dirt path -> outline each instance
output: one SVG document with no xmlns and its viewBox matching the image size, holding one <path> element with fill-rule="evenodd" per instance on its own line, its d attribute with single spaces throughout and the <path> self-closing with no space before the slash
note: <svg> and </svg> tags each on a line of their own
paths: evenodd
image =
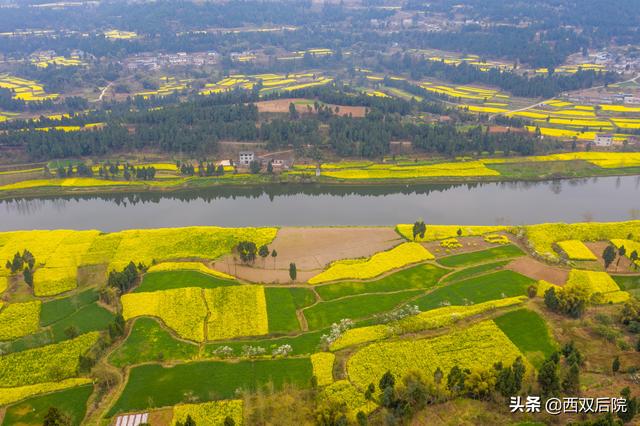
<svg viewBox="0 0 640 426">
<path fill-rule="evenodd" d="M 104 88 L 103 88 L 98 98 L 97 97 L 97 101 L 102 101 L 106 93 L 111 87 L 114 83 L 115 82 L 111 82 Z"/>
</svg>

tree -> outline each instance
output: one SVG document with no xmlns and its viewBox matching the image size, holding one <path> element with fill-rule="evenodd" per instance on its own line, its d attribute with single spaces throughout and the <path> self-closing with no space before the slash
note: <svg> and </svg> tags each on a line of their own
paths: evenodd
<svg viewBox="0 0 640 426">
<path fill-rule="evenodd" d="M 415 241 L 416 237 L 417 236 L 421 236 L 419 237 L 423 239 L 425 235 L 426 231 L 426 226 L 424 222 L 425 221 L 419 220 L 414 223 L 413 228 L 413 238 Z"/>
<path fill-rule="evenodd" d="M 267 173 L 272 174 L 273 174 L 273 165 L 272 161 L 268 161 L 270 162 L 267 165 Z"/>
<path fill-rule="evenodd" d="M 629 391 L 626 395 L 622 395 L 626 398 L 627 411 L 618 411 L 618 416 L 624 423 L 628 423 L 632 421 L 635 416 L 638 412 L 638 402 L 637 398 L 631 398 Z"/>
<path fill-rule="evenodd" d="M 614 374 L 620 370 L 620 361 L 618 356 L 616 356 L 613 361 L 612 364 L 612 371 Z"/>
<path fill-rule="evenodd" d="M 509 397 L 517 394 L 521 391 L 522 382 L 526 369 L 521 357 L 518 357 L 510 367 L 503 368 L 501 363 L 496 364 L 494 367 L 497 373 L 495 388 L 501 395 L 508 398 Z"/>
<path fill-rule="evenodd" d="M 359 426 L 366 426 L 368 422 L 366 414 L 362 411 L 358 411 L 357 415 L 356 416 L 356 420 Z"/>
<path fill-rule="evenodd" d="M 617 270 L 621 258 L 625 256 L 626 252 L 626 248 L 622 244 L 618 249 L 618 259 L 616 265 L 616 270 Z"/>
<path fill-rule="evenodd" d="M 393 374 L 389 371 L 386 371 L 381 378 L 379 382 L 379 387 L 380 391 L 384 391 L 387 388 L 394 388 L 395 384 L 395 378 Z"/>
<path fill-rule="evenodd" d="M 292 281 L 295 281 L 297 277 L 297 268 L 295 263 L 290 263 L 289 268 L 289 275 Z"/>
<path fill-rule="evenodd" d="M 255 261 L 257 250 L 256 243 L 249 241 L 242 241 L 235 247 L 238 253 L 242 262 L 245 263 L 252 263 Z"/>
<path fill-rule="evenodd" d="M 456 365 L 452 367 L 447 377 L 447 389 L 455 395 L 460 392 L 464 389 L 465 373 Z"/>
<path fill-rule="evenodd" d="M 490 396 L 496 385 L 496 376 L 494 371 L 488 370 L 473 370 L 465 376 L 464 388 L 466 393 L 469 397 L 477 399 L 484 399 Z"/>
<path fill-rule="evenodd" d="M 544 300 L 545 304 L 550 310 L 554 311 L 558 311 L 559 305 L 559 301 L 557 296 L 556 295 L 556 291 L 554 286 L 551 287 L 545 291 L 544 296 Z"/>
<path fill-rule="evenodd" d="M 616 255 L 616 251 L 614 246 L 610 245 L 605 248 L 605 249 L 602 255 L 605 265 L 605 269 L 607 269 L 615 259 Z"/>
<path fill-rule="evenodd" d="M 274 264 L 274 268 L 275 270 L 276 263 L 276 259 L 278 255 L 277 251 L 274 248 L 271 253 L 271 257 L 273 258 Z"/>
<path fill-rule="evenodd" d="M 47 412 L 44 418 L 43 426 L 69 426 L 71 423 L 71 419 L 55 407 L 50 407 Z"/>
<path fill-rule="evenodd" d="M 296 108 L 295 104 L 291 102 L 289 105 L 289 115 L 291 120 L 295 120 L 299 118 L 299 115 Z"/>
<path fill-rule="evenodd" d="M 235 420 L 232 417 L 228 416 L 224 418 L 224 426 L 235 426 L 236 424 Z"/>
<path fill-rule="evenodd" d="M 78 336 L 79 335 L 79 331 L 76 326 L 72 325 L 71 325 L 65 329 L 64 332 L 65 336 L 69 339 L 72 339 Z"/>
<path fill-rule="evenodd" d="M 435 384 L 439 386 L 444 376 L 442 371 L 438 365 L 434 373 L 434 380 Z"/>
<path fill-rule="evenodd" d="M 185 423 L 180 422 L 176 422 L 176 426 L 197 426 L 197 425 L 194 419 L 189 415 L 188 414 L 184 422 Z"/>
<path fill-rule="evenodd" d="M 638 269 L 637 268 L 638 263 L 637 262 L 639 258 L 639 255 L 637 251 L 635 250 L 631 252 L 630 257 L 631 262 L 634 267 L 634 268 Z"/>
<path fill-rule="evenodd" d="M 566 393 L 572 395 L 576 395 L 580 390 L 580 384 L 579 367 L 577 363 L 572 363 L 562 383 L 562 390 Z"/>
<path fill-rule="evenodd" d="M 557 396 L 560 390 L 560 385 L 557 371 L 558 367 L 557 361 L 551 357 L 544 361 L 538 374 L 538 380 L 543 398 L 544 397 Z"/>
<path fill-rule="evenodd" d="M 263 265 L 267 256 L 268 257 L 270 253 L 267 245 L 261 245 L 258 251 L 259 256 L 262 257 L 263 261 Z"/>
<path fill-rule="evenodd" d="M 260 172 L 261 168 L 260 162 L 259 162 L 255 160 L 253 161 L 251 161 L 249 166 L 251 174 L 257 174 Z"/>
<path fill-rule="evenodd" d="M 23 272 L 23 276 L 25 283 L 29 285 L 31 287 L 33 287 L 33 274 L 32 269 L 28 268 L 25 268 Z"/>
</svg>

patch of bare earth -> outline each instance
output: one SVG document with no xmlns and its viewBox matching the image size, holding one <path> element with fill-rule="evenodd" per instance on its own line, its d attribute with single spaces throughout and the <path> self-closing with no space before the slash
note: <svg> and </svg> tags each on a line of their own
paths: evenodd
<svg viewBox="0 0 640 426">
<path fill-rule="evenodd" d="M 149 424 L 156 426 L 170 426 L 173 418 L 173 411 L 170 407 L 169 409 L 154 410 L 149 413 Z"/>
<path fill-rule="evenodd" d="M 322 271 L 327 265 L 336 260 L 368 257 L 380 251 L 388 250 L 404 241 L 391 227 L 341 227 L 319 228 L 291 227 L 280 229 L 273 243 L 269 245 L 270 250 L 276 250 L 278 255 L 275 259 L 270 256 L 266 259 L 258 258 L 253 265 L 242 265 L 235 261 L 233 255 L 226 256 L 213 264 L 214 268 L 222 272 L 234 275 L 240 279 L 252 282 L 269 283 L 290 283 L 289 268 L 290 263 L 295 263 L 297 267 L 297 282 L 303 282 Z"/>
<path fill-rule="evenodd" d="M 301 103 L 307 101 L 304 99 L 288 98 L 286 99 L 281 99 L 265 101 L 262 101 L 255 103 L 259 112 L 266 113 L 289 113 L 289 104 L 294 103 L 297 112 L 302 114 L 305 113 L 310 113 L 307 104 Z M 349 106 L 329 104 L 322 104 L 328 106 L 335 112 L 338 106 L 338 110 L 337 115 L 344 116 L 352 115 L 353 117 L 360 118 L 365 116 L 366 108 L 361 106 Z M 313 109 L 313 104 L 310 104 L 311 108 L 311 113 L 316 113 Z"/>
<path fill-rule="evenodd" d="M 616 260 L 605 270 L 610 273 L 630 273 L 636 272 L 632 266 L 632 264 L 629 258 L 625 256 L 622 257 L 616 256 Z M 590 242 L 584 243 L 593 253 L 598 259 L 597 261 L 601 266 L 604 271 L 604 262 L 602 255 L 606 247 L 610 245 L 610 243 L 605 241 L 601 241 L 597 242 Z"/>
<path fill-rule="evenodd" d="M 564 285 L 568 278 L 569 270 L 554 266 L 549 265 L 527 256 L 524 256 L 510 262 L 506 267 L 506 268 L 536 280 L 544 280 L 557 285 Z"/>
</svg>

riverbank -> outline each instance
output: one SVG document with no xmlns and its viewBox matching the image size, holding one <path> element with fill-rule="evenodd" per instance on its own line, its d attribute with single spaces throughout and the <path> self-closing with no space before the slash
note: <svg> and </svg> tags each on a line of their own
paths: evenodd
<svg viewBox="0 0 640 426">
<path fill-rule="evenodd" d="M 38 172 L 19 170 L 4 172 L 0 184 L 0 199 L 31 198 L 76 195 L 100 195 L 133 192 L 170 192 L 211 188 L 227 188 L 299 185 L 320 185 L 330 187 L 353 186 L 392 186 L 434 184 L 462 184 L 504 182 L 532 182 L 565 179 L 616 176 L 640 175 L 640 153 L 583 152 L 514 158 L 460 159 L 456 161 L 424 161 L 385 163 L 361 162 L 344 162 L 315 165 L 296 165 L 290 170 L 279 173 L 240 173 L 236 170 L 217 176 L 181 176 L 174 164 L 154 164 L 162 170 L 159 176 L 151 180 L 125 180 L 117 175 L 109 179 L 91 177 L 45 178 Z"/>
</svg>

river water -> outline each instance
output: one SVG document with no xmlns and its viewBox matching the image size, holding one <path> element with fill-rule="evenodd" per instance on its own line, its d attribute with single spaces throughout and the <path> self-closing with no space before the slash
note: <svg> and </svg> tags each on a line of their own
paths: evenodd
<svg viewBox="0 0 640 426">
<path fill-rule="evenodd" d="M 137 228 L 174 227 L 196 225 L 241 226 L 267 226 L 391 225 L 415 221 L 419 217 L 432 224 L 528 224 L 555 221 L 615 221 L 640 218 L 640 176 L 628 176 L 533 182 L 489 183 L 451 185 L 424 185 L 365 187 L 332 187 L 309 185 L 285 185 L 260 188 L 217 188 L 167 193 L 131 193 L 101 196 L 69 196 L 49 198 L 0 200 L 0 231 L 24 229 L 96 229 L 107 231 Z"/>
</svg>

